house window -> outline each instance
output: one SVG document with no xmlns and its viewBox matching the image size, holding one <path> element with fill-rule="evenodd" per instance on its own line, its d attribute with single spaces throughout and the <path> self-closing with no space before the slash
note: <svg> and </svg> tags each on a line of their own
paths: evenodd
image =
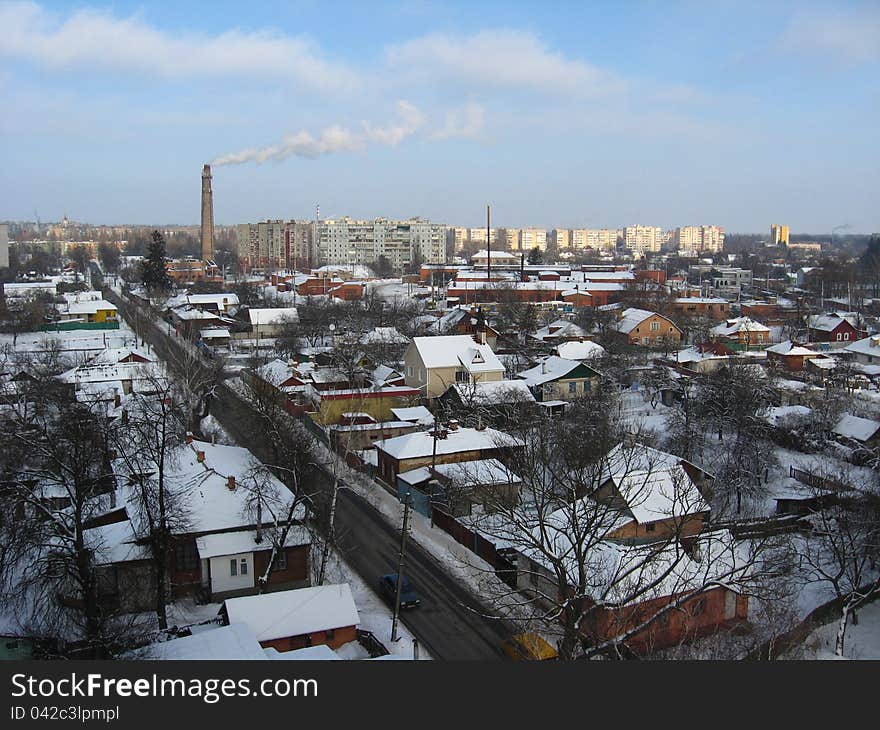
<svg viewBox="0 0 880 730">
<path fill-rule="evenodd" d="M 843 339 L 847 341 L 850 339 L 850 334 L 851 333 L 847 332 L 843 334 Z"/>
<path fill-rule="evenodd" d="M 248 565 L 247 558 L 241 558 L 240 563 L 240 575 L 248 575 Z"/>
<path fill-rule="evenodd" d="M 656 524 L 654 523 L 649 523 L 645 524 L 645 531 L 648 532 L 654 532 L 656 528 Z"/>
<path fill-rule="evenodd" d="M 577 382 L 569 382 L 568 385 L 568 389 L 569 393 L 573 394 L 577 392 Z"/>
<path fill-rule="evenodd" d="M 230 576 L 237 576 L 238 572 L 237 567 L 238 564 L 236 559 L 230 559 Z"/>
<path fill-rule="evenodd" d="M 274 568 L 280 571 L 287 570 L 288 566 L 287 555 L 286 550 L 282 549 L 276 553 L 274 564 Z"/>
<path fill-rule="evenodd" d="M 469 375 L 468 371 L 464 370 L 457 370 L 456 373 L 456 382 L 465 383 L 469 382 Z"/>
<path fill-rule="evenodd" d="M 332 641 L 335 637 L 335 629 L 325 630 L 325 640 L 328 641 Z"/>
<path fill-rule="evenodd" d="M 650 327 L 651 331 L 658 331 L 660 327 L 659 322 L 651 322 L 651 323 Z"/>
<path fill-rule="evenodd" d="M 842 335 L 841 333 L 837 333 L 836 336 L 837 341 L 841 341 L 842 339 Z"/>
<path fill-rule="evenodd" d="M 175 559 L 177 571 L 190 572 L 198 570 L 199 564 L 199 559 L 197 550 L 194 542 L 180 542 L 175 545 Z"/>
</svg>

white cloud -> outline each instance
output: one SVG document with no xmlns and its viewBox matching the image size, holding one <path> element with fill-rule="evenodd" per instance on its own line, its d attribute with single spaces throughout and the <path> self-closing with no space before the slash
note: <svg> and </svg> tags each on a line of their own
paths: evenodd
<svg viewBox="0 0 880 730">
<path fill-rule="evenodd" d="M 827 58 L 848 63 L 867 63 L 880 61 L 880 8 L 863 8 L 850 10 L 822 10 L 816 9 L 797 13 L 783 32 L 779 41 L 779 47 L 785 51 L 807 54 L 819 61 Z"/>
<path fill-rule="evenodd" d="M 315 137 L 305 129 L 286 136 L 280 143 L 262 148 L 251 148 L 217 157 L 211 163 L 216 166 L 254 162 L 258 164 L 271 160 L 282 161 L 292 156 L 303 158 L 312 159 L 339 152 L 352 152 L 364 149 L 370 144 L 393 147 L 417 132 L 424 125 L 424 117 L 418 109 L 408 102 L 400 100 L 397 104 L 399 120 L 386 126 L 378 127 L 364 121 L 362 131 L 356 132 L 338 125 L 326 128 Z"/>
<path fill-rule="evenodd" d="M 482 132 L 485 125 L 485 109 L 481 104 L 469 103 L 461 107 L 447 111 L 444 126 L 434 131 L 430 135 L 432 139 L 446 139 L 454 137 L 476 137 Z"/>
<path fill-rule="evenodd" d="M 334 90 L 355 88 L 361 75 L 343 65 L 323 60 L 307 40 L 267 32 L 245 33 L 232 29 L 217 35 L 183 34 L 174 35 L 151 26 L 138 16 L 120 18 L 104 12 L 89 9 L 79 10 L 63 19 L 31 2 L 0 4 L 0 26 L 3 30 L 0 55 L 33 61 L 53 69 L 97 68 L 114 71 L 133 71 L 170 79 L 233 76 L 278 78 L 317 89 Z"/>
<path fill-rule="evenodd" d="M 388 47 L 385 54 L 388 67 L 397 73 L 416 79 L 429 80 L 445 79 L 460 84 L 478 87 L 515 88 L 589 96 L 620 92 L 624 86 L 623 82 L 612 74 L 582 61 L 567 59 L 561 53 L 553 52 L 534 34 L 518 30 L 499 29 L 482 31 L 470 36 L 455 37 L 439 33 L 431 34 Z"/>
</svg>

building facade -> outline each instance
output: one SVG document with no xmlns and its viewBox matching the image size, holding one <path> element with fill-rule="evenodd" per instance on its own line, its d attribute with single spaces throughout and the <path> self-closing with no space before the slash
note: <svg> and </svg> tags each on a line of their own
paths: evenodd
<svg viewBox="0 0 880 730">
<path fill-rule="evenodd" d="M 640 255 L 650 252 L 659 252 L 662 246 L 664 233 L 661 227 L 635 225 L 625 227 L 623 235 L 624 245 L 627 250 L 635 254 Z"/>
</svg>

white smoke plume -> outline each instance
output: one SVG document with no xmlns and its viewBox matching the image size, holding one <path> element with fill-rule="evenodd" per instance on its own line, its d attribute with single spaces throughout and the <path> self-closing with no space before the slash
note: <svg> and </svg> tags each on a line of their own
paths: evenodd
<svg viewBox="0 0 880 730">
<path fill-rule="evenodd" d="M 266 147 L 246 149 L 217 157 L 212 162 L 212 166 L 220 166 L 253 162 L 260 164 L 270 160 L 282 161 L 292 156 L 311 159 L 339 152 L 351 152 L 363 149 L 369 144 L 374 144 L 393 147 L 418 131 L 425 123 L 424 115 L 414 106 L 407 101 L 399 101 L 397 105 L 398 111 L 398 120 L 386 126 L 376 127 L 364 121 L 361 131 L 356 132 L 337 125 L 323 129 L 317 137 L 305 130 L 285 136 L 280 143 Z"/>
</svg>

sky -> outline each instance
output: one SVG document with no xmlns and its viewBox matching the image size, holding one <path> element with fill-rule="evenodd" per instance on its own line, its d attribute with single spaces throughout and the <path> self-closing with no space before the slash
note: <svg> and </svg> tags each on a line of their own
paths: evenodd
<svg viewBox="0 0 880 730">
<path fill-rule="evenodd" d="M 199 223 L 201 165 L 213 164 L 215 222 L 225 224 L 284 218 L 334 217 L 423 217 L 452 225 L 485 226 L 485 205 L 492 204 L 492 226 L 563 228 L 718 224 L 730 232 L 764 232 L 771 223 L 787 223 L 793 231 L 822 233 L 847 224 L 851 233 L 880 231 L 880 2 L 753 2 L 746 0 L 627 2 L 441 2 L 409 0 L 338 3 L 322 0 L 177 2 L 0 2 L 0 220 L 73 220 L 95 223 Z"/>
</svg>

